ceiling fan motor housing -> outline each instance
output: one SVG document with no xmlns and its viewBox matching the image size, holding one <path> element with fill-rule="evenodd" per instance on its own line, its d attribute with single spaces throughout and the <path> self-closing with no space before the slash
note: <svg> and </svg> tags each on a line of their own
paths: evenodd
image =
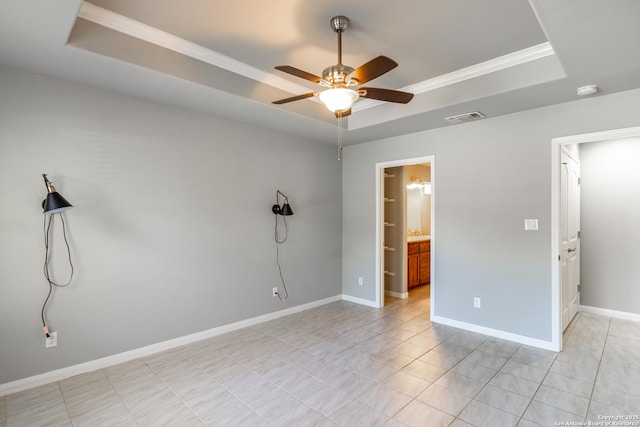
<svg viewBox="0 0 640 427">
<path fill-rule="evenodd" d="M 323 70 L 322 77 L 326 82 L 330 83 L 330 86 L 337 86 L 346 85 L 348 86 L 357 84 L 357 80 L 351 79 L 355 81 L 347 82 L 345 78 L 355 70 L 352 67 L 341 64 L 338 64 L 333 66 L 328 67 Z"/>
</svg>

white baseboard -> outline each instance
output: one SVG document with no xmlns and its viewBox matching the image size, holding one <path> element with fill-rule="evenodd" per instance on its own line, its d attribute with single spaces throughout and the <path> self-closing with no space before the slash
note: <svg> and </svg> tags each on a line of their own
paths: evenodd
<svg viewBox="0 0 640 427">
<path fill-rule="evenodd" d="M 439 323 L 474 332 L 523 344 L 547 350 L 556 351 L 553 347 L 553 343 L 550 341 L 546 341 L 507 332 L 477 325 L 438 316 L 433 315 L 430 320 L 435 323 Z"/>
<path fill-rule="evenodd" d="M 527 345 L 547 350 L 556 351 L 551 341 L 546 341 L 507 332 L 490 328 L 468 323 L 455 320 L 438 316 L 432 315 L 430 320 L 435 323 L 439 323 L 470 331 Z M 343 294 L 342 296 L 344 300 L 376 308 L 375 302 Z M 386 294 L 393 291 L 385 291 Z"/>
<path fill-rule="evenodd" d="M 388 296 L 401 299 L 405 299 L 409 298 L 409 293 L 407 292 L 398 292 L 389 290 L 385 290 L 385 295 Z"/>
<path fill-rule="evenodd" d="M 379 308 L 375 301 L 372 301 L 356 297 L 344 294 L 342 294 L 342 299 L 346 301 L 353 302 L 362 305 L 369 306 L 367 307 Z"/>
<path fill-rule="evenodd" d="M 596 307 L 580 305 L 578 311 L 602 315 L 614 318 L 636 321 L 640 321 L 640 314 L 633 313 L 613 310 Z"/>
<path fill-rule="evenodd" d="M 77 375 L 105 368 L 122 363 L 195 342 L 239 329 L 251 326 L 344 299 L 341 294 L 331 297 L 259 316 L 184 336 L 117 354 L 33 376 L 0 385 L 0 396 L 11 394 L 54 382 Z"/>
</svg>

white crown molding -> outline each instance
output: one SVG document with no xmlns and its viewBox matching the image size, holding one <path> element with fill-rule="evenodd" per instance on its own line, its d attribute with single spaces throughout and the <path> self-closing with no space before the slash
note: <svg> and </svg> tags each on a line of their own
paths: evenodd
<svg viewBox="0 0 640 427">
<path fill-rule="evenodd" d="M 400 90 L 412 93 L 416 95 L 458 83 L 502 70 L 520 65 L 555 54 L 555 53 L 550 43 L 547 42 L 514 52 L 486 61 L 445 74 L 401 88 Z M 379 101 L 366 100 L 357 103 L 353 108 L 354 112 L 364 110 L 383 103 Z"/>
<path fill-rule="evenodd" d="M 194 43 L 140 22 L 84 1 L 80 8 L 78 16 L 86 20 L 113 30 L 162 47 L 204 62 L 248 78 L 288 92 L 294 95 L 309 92 L 309 88 L 295 83 L 283 78 Z M 551 44 L 547 42 L 530 47 L 420 82 L 399 89 L 417 95 L 519 65 L 555 54 Z M 358 112 L 384 103 L 380 101 L 367 100 L 361 100 L 354 105 L 353 112 Z M 318 102 L 314 97 L 309 99 Z"/>
<path fill-rule="evenodd" d="M 262 70 L 202 46 L 127 17 L 84 1 L 77 16 L 86 20 L 124 34 L 165 48 L 251 79 L 294 94 L 309 92 L 309 88 L 295 83 L 271 73 Z"/>
</svg>

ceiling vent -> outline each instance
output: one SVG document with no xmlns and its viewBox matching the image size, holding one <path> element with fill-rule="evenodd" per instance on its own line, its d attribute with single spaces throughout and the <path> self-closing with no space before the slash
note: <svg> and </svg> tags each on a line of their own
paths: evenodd
<svg viewBox="0 0 640 427">
<path fill-rule="evenodd" d="M 467 122 L 471 121 L 485 118 L 487 116 L 477 111 L 475 112 L 468 113 L 452 116 L 444 118 L 450 123 L 455 124 Z"/>
</svg>

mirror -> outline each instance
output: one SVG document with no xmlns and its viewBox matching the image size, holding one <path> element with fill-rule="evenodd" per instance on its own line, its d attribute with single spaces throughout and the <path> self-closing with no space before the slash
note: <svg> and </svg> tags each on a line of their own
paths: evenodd
<svg viewBox="0 0 640 427">
<path fill-rule="evenodd" d="M 413 188 L 407 188 L 407 230 L 409 234 L 419 230 L 422 235 L 422 214 L 424 194 L 420 188 L 415 187 Z"/>
<path fill-rule="evenodd" d="M 430 236 L 431 232 L 431 172 L 430 164 L 417 164 L 404 167 L 406 172 L 405 178 L 406 188 L 406 221 L 407 235 L 412 236 L 419 235 Z"/>
</svg>

